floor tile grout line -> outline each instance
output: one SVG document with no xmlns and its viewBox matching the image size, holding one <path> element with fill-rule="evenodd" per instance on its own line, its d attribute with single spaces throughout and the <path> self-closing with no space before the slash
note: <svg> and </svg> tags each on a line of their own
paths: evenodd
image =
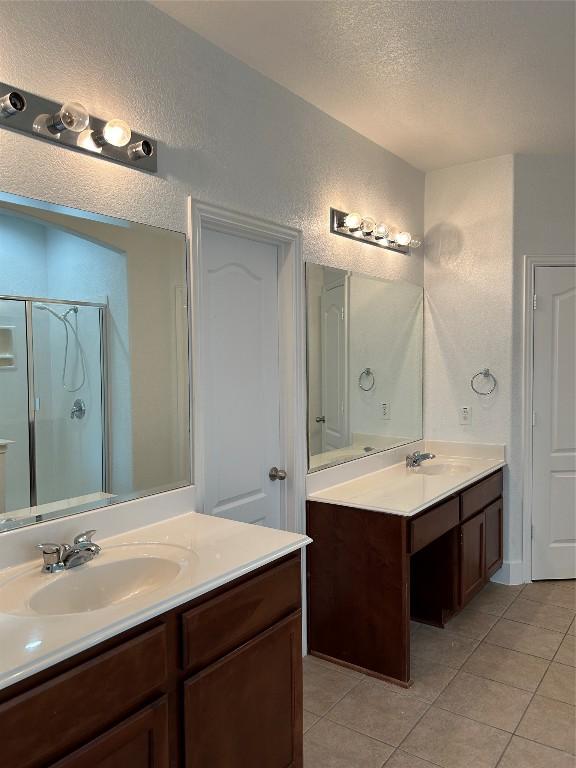
<svg viewBox="0 0 576 768">
<path fill-rule="evenodd" d="M 511 683 L 505 682 L 491 678 L 484 677 L 474 672 L 470 672 L 462 667 L 459 671 L 477 678 L 478 679 L 496 683 L 513 689 L 519 691 L 533 695 L 536 695 L 538 689 L 531 691 L 520 687 Z M 549 667 L 552 662 L 548 662 L 548 666 L 545 671 L 537 687 L 539 687 Z M 441 692 L 442 694 L 456 678 L 457 674 L 447 685 L 445 689 Z"/>
<path fill-rule="evenodd" d="M 523 718 L 526 711 L 530 705 L 531 701 L 530 701 L 523 712 L 519 722 L 514 731 L 509 731 L 507 730 L 476 719 L 468 715 L 448 709 L 437 704 L 433 705 L 439 709 L 446 713 L 460 717 L 475 723 L 481 725 L 494 729 L 511 736 L 516 734 L 516 730 L 519 726 L 521 721 Z"/>
<path fill-rule="evenodd" d="M 533 658 L 537 658 L 546 661 L 550 663 L 554 660 L 556 655 L 559 648 L 555 651 L 552 658 L 547 658 L 533 653 L 529 653 L 526 651 L 515 648 L 511 648 L 489 640 L 485 638 L 484 642 L 489 645 L 502 648 L 524 654 Z"/>
</svg>

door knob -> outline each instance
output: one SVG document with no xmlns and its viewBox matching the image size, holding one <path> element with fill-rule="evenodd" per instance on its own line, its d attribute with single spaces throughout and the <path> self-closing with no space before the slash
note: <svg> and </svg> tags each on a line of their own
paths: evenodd
<svg viewBox="0 0 576 768">
<path fill-rule="evenodd" d="M 269 471 L 269 477 L 271 481 L 280 480 L 285 480 L 287 476 L 287 472 L 283 469 L 279 469 L 274 465 Z"/>
<path fill-rule="evenodd" d="M 326 419 L 325 416 L 319 416 L 315 418 L 316 423 L 325 423 Z"/>
</svg>

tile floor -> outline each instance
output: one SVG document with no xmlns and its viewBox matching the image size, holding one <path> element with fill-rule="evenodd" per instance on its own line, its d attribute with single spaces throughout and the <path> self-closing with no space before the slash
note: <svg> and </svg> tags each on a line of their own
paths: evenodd
<svg viewBox="0 0 576 768">
<path fill-rule="evenodd" d="M 412 661 L 413 687 L 408 691 L 312 657 L 304 658 L 305 768 L 510 768 L 576 768 L 576 581 L 564 582 L 540 582 L 514 588 L 491 583 L 443 630 L 413 623 L 412 632 Z"/>
</svg>

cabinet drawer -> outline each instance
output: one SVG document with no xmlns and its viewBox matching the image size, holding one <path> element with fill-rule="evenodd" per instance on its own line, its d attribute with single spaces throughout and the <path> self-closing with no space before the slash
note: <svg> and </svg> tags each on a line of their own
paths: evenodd
<svg viewBox="0 0 576 768">
<path fill-rule="evenodd" d="M 47 765 L 53 759 L 91 739 L 130 712 L 163 686 L 167 676 L 167 644 L 164 626 L 159 626 L 11 700 L 0 706 L 0 721 L 2 729 L 2 765 L 18 768 L 36 768 Z"/>
<path fill-rule="evenodd" d="M 459 502 L 458 498 L 454 498 L 426 512 L 419 517 L 411 521 L 409 544 L 410 552 L 414 553 L 421 549 L 453 528 L 459 523 Z"/>
<path fill-rule="evenodd" d="M 183 649 L 183 664 L 185 669 L 198 670 L 231 651 L 290 613 L 301 608 L 301 581 L 300 558 L 296 556 L 252 579 L 184 613 L 182 617 Z"/>
<path fill-rule="evenodd" d="M 464 521 L 471 517 L 483 509 L 489 504 L 497 499 L 502 495 L 503 481 L 502 470 L 482 480 L 472 487 L 461 494 L 461 520 Z"/>
<path fill-rule="evenodd" d="M 98 737 L 50 767 L 53 768 L 169 768 L 170 759 L 168 740 L 168 704 L 164 697 Z"/>
</svg>

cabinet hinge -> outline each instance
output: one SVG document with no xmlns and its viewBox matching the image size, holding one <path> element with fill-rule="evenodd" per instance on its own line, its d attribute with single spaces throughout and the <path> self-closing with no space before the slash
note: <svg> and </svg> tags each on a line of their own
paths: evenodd
<svg viewBox="0 0 576 768">
<path fill-rule="evenodd" d="M 533 310 L 536 310 L 537 308 L 537 295 L 535 294 L 533 294 Z"/>
</svg>

